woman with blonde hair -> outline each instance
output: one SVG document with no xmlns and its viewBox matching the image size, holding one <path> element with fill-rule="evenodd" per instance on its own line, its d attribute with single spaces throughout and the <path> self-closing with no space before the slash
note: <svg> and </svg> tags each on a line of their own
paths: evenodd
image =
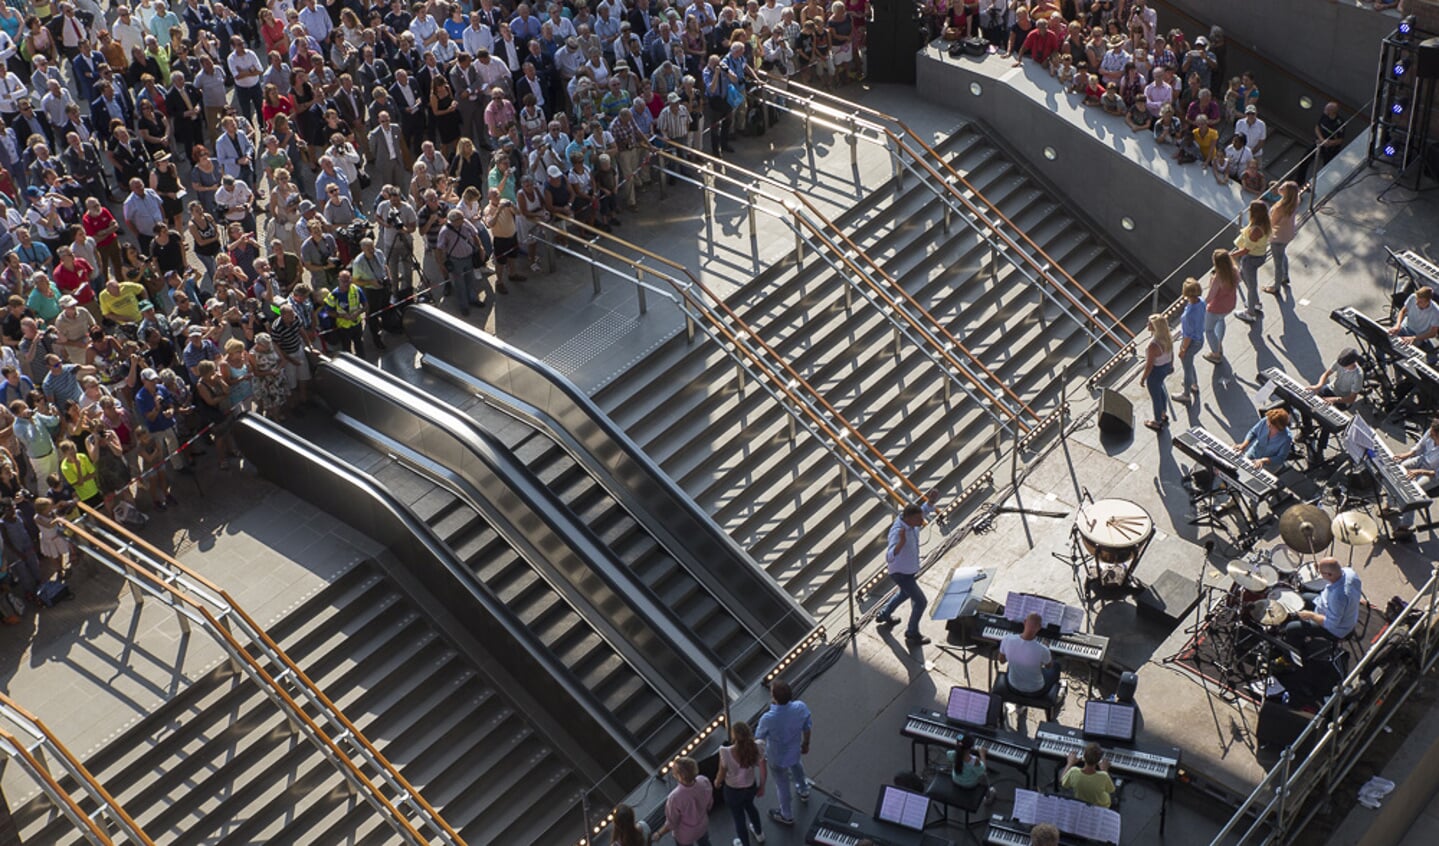
<svg viewBox="0 0 1439 846">
<path fill-rule="evenodd" d="M 1249 222 L 1236 238 L 1230 255 L 1238 261 L 1239 275 L 1244 280 L 1248 309 L 1235 315 L 1246 322 L 1252 322 L 1262 317 L 1262 306 L 1259 300 L 1258 273 L 1266 258 L 1266 254 L 1273 231 L 1268 206 L 1261 200 L 1256 199 L 1249 204 L 1248 211 Z"/>
<path fill-rule="evenodd" d="M 1268 210 L 1271 229 L 1269 249 L 1274 265 L 1274 284 L 1264 287 L 1263 292 L 1278 295 L 1281 288 L 1288 288 L 1290 284 L 1289 273 L 1289 265 L 1286 252 L 1287 246 L 1295 236 L 1298 202 L 1304 189 L 1293 181 L 1286 181 L 1278 187 L 1279 198 Z"/>
<path fill-rule="evenodd" d="M 1221 248 L 1212 253 L 1213 268 L 1210 278 L 1210 285 L 1206 297 L 1206 307 L 1204 335 L 1211 349 L 1202 357 L 1217 365 L 1223 361 L 1222 341 L 1225 333 L 1225 319 L 1237 306 L 1238 295 L 1239 273 L 1233 257 L 1228 251 Z"/>
<path fill-rule="evenodd" d="M 1164 381 L 1173 370 L 1173 342 L 1167 318 L 1161 314 L 1151 314 L 1148 319 L 1150 339 L 1146 349 L 1143 379 L 1152 400 L 1153 418 L 1145 421 L 1145 426 L 1156 432 L 1162 431 L 1168 425 L 1167 398 Z"/>
</svg>

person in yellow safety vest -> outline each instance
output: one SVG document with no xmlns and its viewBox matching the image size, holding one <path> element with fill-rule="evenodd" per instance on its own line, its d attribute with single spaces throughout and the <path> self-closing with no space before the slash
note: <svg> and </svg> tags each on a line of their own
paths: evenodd
<svg viewBox="0 0 1439 846">
<path fill-rule="evenodd" d="M 338 286 L 325 298 L 325 304 L 334 314 L 336 327 L 332 334 L 337 348 L 342 351 L 348 350 L 361 357 L 365 355 L 363 336 L 363 326 L 367 305 L 365 294 L 358 285 L 353 284 L 350 271 L 343 270 L 338 273 Z"/>
</svg>

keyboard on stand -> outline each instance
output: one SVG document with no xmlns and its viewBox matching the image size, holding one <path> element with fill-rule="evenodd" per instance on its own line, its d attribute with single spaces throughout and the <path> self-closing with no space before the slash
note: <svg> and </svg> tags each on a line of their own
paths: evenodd
<svg viewBox="0 0 1439 846">
<path fill-rule="evenodd" d="M 1264 469 L 1254 467 L 1251 462 L 1225 442 L 1203 428 L 1197 426 L 1177 434 L 1173 439 L 1174 446 L 1187 455 L 1209 467 L 1219 477 L 1254 501 L 1269 500 L 1279 492 L 1278 478 L 1272 473 Z"/>
<path fill-rule="evenodd" d="M 1107 637 L 1078 632 L 1055 635 L 1041 633 L 1035 639 L 1048 648 L 1055 656 L 1065 659 L 1082 661 L 1101 668 L 1106 658 L 1109 641 Z M 1009 620 L 1002 616 L 978 612 L 976 619 L 979 639 L 999 643 L 1006 635 L 1020 633 L 1023 629 L 1023 623 Z"/>
<path fill-rule="evenodd" d="M 1012 819 L 1005 819 L 997 816 L 990 819 L 984 843 L 990 846 L 1030 846 L 1032 826 Z M 1071 836 L 1061 833 L 1059 846 L 1079 846 L 1083 842 Z"/>
<path fill-rule="evenodd" d="M 1383 441 L 1375 438 L 1376 446 L 1366 458 L 1365 462 L 1373 471 L 1385 493 L 1389 506 L 1403 512 L 1408 512 L 1428 508 L 1431 503 L 1431 498 L 1415 479 L 1411 478 Z"/>
<path fill-rule="evenodd" d="M 1006 764 L 1026 771 L 1026 782 L 1034 759 L 1034 742 L 1025 735 L 997 729 L 959 725 L 949 722 L 944 714 L 926 709 L 921 709 L 908 715 L 901 733 L 916 744 L 933 745 L 952 749 L 960 735 L 974 735 L 976 748 L 984 750 L 990 761 Z"/>
<path fill-rule="evenodd" d="M 1104 755 L 1109 760 L 1111 773 L 1155 781 L 1172 782 L 1177 778 L 1180 761 L 1180 751 L 1178 747 L 1171 747 L 1166 750 L 1119 746 L 1104 746 Z M 1080 729 L 1066 727 L 1056 723 L 1042 723 L 1036 732 L 1037 751 L 1042 756 L 1063 761 L 1071 753 L 1081 755 L 1088 742 Z"/>
<path fill-rule="evenodd" d="M 1352 416 L 1326 401 L 1306 385 L 1294 379 L 1282 370 L 1272 367 L 1261 370 L 1261 377 L 1273 383 L 1276 394 L 1288 404 L 1296 408 L 1307 418 L 1311 419 L 1331 435 L 1341 433 L 1352 422 Z"/>
<path fill-rule="evenodd" d="M 1408 277 L 1417 286 L 1428 286 L 1439 289 L 1439 267 L 1411 250 L 1405 250 L 1395 254 L 1391 249 L 1387 262 L 1396 268 L 1397 272 Z"/>
<path fill-rule="evenodd" d="M 818 846 L 856 846 L 863 840 L 870 840 L 877 846 L 952 846 L 951 842 L 940 837 L 929 835 L 878 820 L 831 801 L 823 806 L 806 833 L 804 842 Z"/>
</svg>

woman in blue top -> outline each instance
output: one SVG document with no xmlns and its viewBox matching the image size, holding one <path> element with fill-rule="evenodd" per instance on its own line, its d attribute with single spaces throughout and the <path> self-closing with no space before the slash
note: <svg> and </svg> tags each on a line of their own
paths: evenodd
<svg viewBox="0 0 1439 846">
<path fill-rule="evenodd" d="M 964 788 L 971 788 L 987 783 L 986 764 L 986 755 L 983 749 L 975 750 L 975 737 L 971 734 L 961 734 L 956 741 L 956 748 L 946 753 L 951 765 L 951 777 L 955 785 Z"/>
<path fill-rule="evenodd" d="M 1235 449 L 1243 454 L 1255 467 L 1274 472 L 1279 470 L 1287 458 L 1292 447 L 1292 437 L 1289 432 L 1290 415 L 1286 409 L 1276 408 L 1267 412 L 1248 433 L 1244 441 L 1235 445 Z"/>
<path fill-rule="evenodd" d="M 1203 348 L 1206 305 L 1201 300 L 1202 288 L 1197 279 L 1190 277 L 1183 283 L 1182 294 L 1186 302 L 1180 320 L 1180 343 L 1178 354 L 1183 374 L 1183 391 L 1170 396 L 1176 403 L 1187 404 L 1198 401 L 1199 388 L 1194 359 Z"/>
</svg>

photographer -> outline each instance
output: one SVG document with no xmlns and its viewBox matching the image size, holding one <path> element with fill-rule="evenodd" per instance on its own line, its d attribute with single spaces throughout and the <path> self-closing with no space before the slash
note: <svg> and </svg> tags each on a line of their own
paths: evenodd
<svg viewBox="0 0 1439 846">
<path fill-rule="evenodd" d="M 373 238 L 365 238 L 360 241 L 360 249 L 349 267 L 353 280 L 363 291 L 366 304 L 367 323 L 374 343 L 378 350 L 383 351 L 387 348 L 381 337 L 382 327 L 379 313 L 389 307 L 391 288 L 387 276 L 387 264 L 385 255 L 376 248 Z"/>
<path fill-rule="evenodd" d="M 252 209 L 255 194 L 244 181 L 227 174 L 222 178 L 221 185 L 215 192 L 215 202 L 217 210 L 222 213 L 227 223 L 240 223 L 246 231 L 255 231 L 255 220 Z"/>
<path fill-rule="evenodd" d="M 310 234 L 303 243 L 301 249 L 301 261 L 305 268 L 311 272 L 310 282 L 314 288 L 332 288 L 336 283 L 341 266 L 338 245 L 334 236 L 328 233 L 327 228 L 323 221 L 316 220 L 310 224 Z"/>
<path fill-rule="evenodd" d="M 325 305 L 334 314 L 336 326 L 330 335 L 338 351 L 349 351 L 358 356 L 364 357 L 363 324 L 367 310 L 367 297 L 358 285 L 353 284 L 351 274 L 347 271 L 342 270 L 338 272 L 337 287 L 325 298 Z"/>
<path fill-rule="evenodd" d="M 471 289 L 475 280 L 475 270 L 486 262 L 492 247 L 486 241 L 488 236 L 482 240 L 481 231 L 464 219 L 463 213 L 456 209 L 450 211 L 437 239 L 437 252 L 441 258 L 452 288 L 458 288 L 461 314 L 468 316 L 472 304 L 484 309 L 489 303 L 488 297 L 472 298 Z"/>
<path fill-rule="evenodd" d="M 386 184 L 380 189 L 380 200 L 375 209 L 375 219 L 379 226 L 379 250 L 386 258 L 386 269 L 388 276 L 395 285 L 398 297 L 402 299 L 408 296 L 412 290 L 415 261 L 413 246 L 413 237 L 418 220 L 415 210 L 404 198 L 402 193 L 394 185 Z"/>
</svg>

